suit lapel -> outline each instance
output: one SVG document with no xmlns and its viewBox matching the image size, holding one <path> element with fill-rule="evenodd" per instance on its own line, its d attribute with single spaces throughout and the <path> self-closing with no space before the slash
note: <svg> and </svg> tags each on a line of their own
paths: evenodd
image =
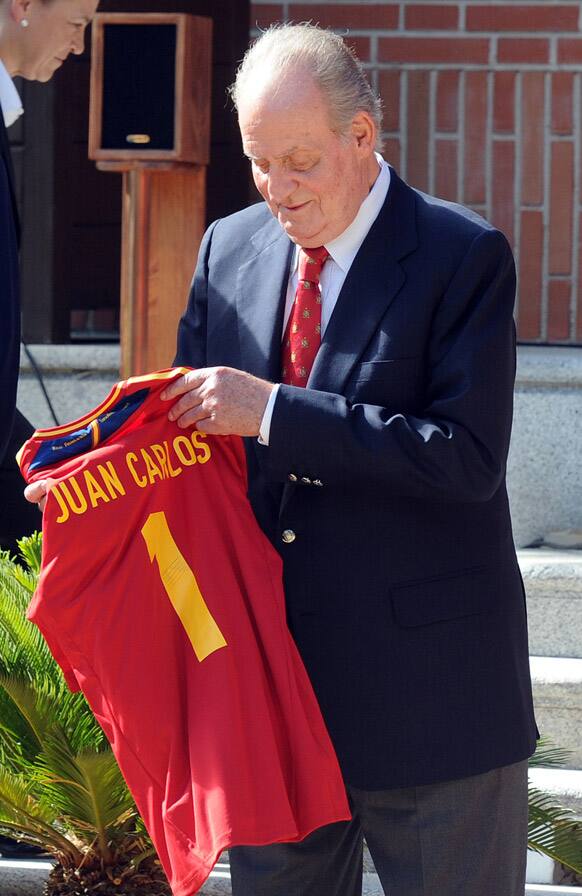
<svg viewBox="0 0 582 896">
<path fill-rule="evenodd" d="M 384 315 L 405 281 L 405 275 L 399 261 L 417 246 L 414 191 L 402 182 L 392 169 L 390 186 L 385 203 L 362 245 L 348 273 L 325 333 L 307 384 L 309 388 L 340 393 Z"/>
<path fill-rule="evenodd" d="M 239 268 L 237 283 L 237 314 L 241 355 L 244 369 L 259 377 L 278 381 L 280 374 L 280 357 L 285 295 L 287 287 L 288 273 L 293 245 L 281 229 L 276 220 L 272 219 L 251 239 L 256 252 L 251 259 Z"/>
<path fill-rule="evenodd" d="M 6 168 L 10 192 L 13 211 L 14 221 L 18 244 L 20 244 L 20 221 L 16 197 L 14 172 L 10 147 L 7 132 L 1 110 L 0 111 L 0 155 Z"/>
</svg>

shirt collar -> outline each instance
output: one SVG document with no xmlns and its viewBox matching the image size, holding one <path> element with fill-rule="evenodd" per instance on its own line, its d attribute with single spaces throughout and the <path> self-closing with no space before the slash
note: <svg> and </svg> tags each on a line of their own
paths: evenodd
<svg viewBox="0 0 582 896">
<path fill-rule="evenodd" d="M 386 199 L 390 183 L 390 169 L 388 164 L 379 153 L 375 153 L 380 169 L 378 176 L 372 188 L 363 201 L 354 220 L 339 236 L 325 245 L 333 261 L 346 273 L 351 266 L 362 244 L 378 215 Z M 292 274 L 297 270 L 300 247 L 296 245 L 293 259 Z"/>
<path fill-rule="evenodd" d="M 23 109 L 21 99 L 7 70 L 1 59 L 0 62 L 0 106 L 6 127 L 10 127 L 23 113 Z"/>
</svg>

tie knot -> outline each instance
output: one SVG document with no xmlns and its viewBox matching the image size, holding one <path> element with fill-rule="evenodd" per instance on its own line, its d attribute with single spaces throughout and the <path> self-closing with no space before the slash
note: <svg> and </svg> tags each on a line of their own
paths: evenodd
<svg viewBox="0 0 582 896">
<path fill-rule="evenodd" d="M 301 248 L 299 254 L 299 279 L 311 282 L 319 282 L 319 279 L 323 265 L 330 256 L 325 246 L 313 248 Z"/>
</svg>

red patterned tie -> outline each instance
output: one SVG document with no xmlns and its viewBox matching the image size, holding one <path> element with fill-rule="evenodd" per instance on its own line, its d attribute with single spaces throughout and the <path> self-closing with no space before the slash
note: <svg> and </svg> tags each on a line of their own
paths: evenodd
<svg viewBox="0 0 582 896">
<path fill-rule="evenodd" d="M 325 247 L 299 249 L 298 283 L 290 317 L 284 334 L 282 350 L 282 381 L 287 385 L 305 386 L 321 341 L 321 293 L 319 281 L 322 268 L 329 255 Z"/>
</svg>

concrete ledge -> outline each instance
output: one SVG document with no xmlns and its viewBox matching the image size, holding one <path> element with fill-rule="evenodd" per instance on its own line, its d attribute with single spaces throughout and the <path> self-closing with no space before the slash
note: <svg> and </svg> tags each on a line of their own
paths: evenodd
<svg viewBox="0 0 582 896">
<path fill-rule="evenodd" d="M 582 659 L 578 659 L 534 656 L 530 660 L 535 712 L 540 732 L 571 754 L 566 764 L 567 768 L 576 769 L 582 767 L 582 744 L 580 740 L 580 730 L 582 730 Z"/>
<path fill-rule="evenodd" d="M 531 549 L 522 549 L 517 552 L 520 568 L 528 589 L 550 589 L 555 592 L 560 591 L 574 592 L 582 600 L 582 550 L 561 550 L 549 548 L 533 548 Z"/>
<path fill-rule="evenodd" d="M 582 658 L 582 550 L 562 550 L 547 548 L 519 549 L 518 558 L 526 589 L 529 623 L 529 648 L 532 655 L 545 657 Z"/>
<path fill-rule="evenodd" d="M 582 482 L 576 446 L 582 442 L 582 348 L 519 346 L 518 353 L 513 426 L 507 471 L 507 479 L 515 542 L 518 547 L 525 547 L 540 541 L 550 531 L 582 527 Z"/>
<path fill-rule="evenodd" d="M 0 893 L 4 896 L 41 896 L 51 865 L 47 862 L 23 862 L 8 860 L 0 860 Z M 217 865 L 210 878 L 200 891 L 201 896 L 230 896 L 231 892 L 230 874 L 227 866 Z M 582 896 L 582 888 L 576 887 L 535 884 L 527 884 L 525 888 L 525 896 Z M 384 896 L 384 891 L 376 874 L 366 872 L 363 876 L 363 896 Z"/>
<path fill-rule="evenodd" d="M 549 686 L 552 690 L 550 692 L 555 700 L 561 705 L 569 705 L 572 695 L 576 694 L 582 683 L 582 659 L 572 658 L 538 657 L 531 656 L 530 661 L 530 667 L 533 679 L 538 683 L 542 683 Z"/>
<path fill-rule="evenodd" d="M 517 352 L 516 390 L 527 388 L 554 389 L 582 388 L 582 352 L 581 348 L 561 347 L 529 346 L 519 346 Z"/>
<path fill-rule="evenodd" d="M 581 896 L 582 892 L 582 888 L 558 885 L 542 885 L 532 884 L 530 885 L 526 885 L 525 892 L 526 896 Z"/>
<path fill-rule="evenodd" d="M 532 784 L 540 790 L 553 795 L 561 805 L 572 810 L 576 815 L 582 818 L 582 771 L 577 769 L 531 768 L 529 772 L 529 778 Z"/>
<path fill-rule="evenodd" d="M 41 345 L 28 345 L 28 347 L 34 359 L 43 372 L 51 372 L 92 371 L 115 372 L 116 378 L 119 370 L 120 360 L 120 345 Z M 24 348 L 21 346 L 20 361 L 20 367 L 21 373 L 31 373 L 33 368 Z"/>
</svg>

